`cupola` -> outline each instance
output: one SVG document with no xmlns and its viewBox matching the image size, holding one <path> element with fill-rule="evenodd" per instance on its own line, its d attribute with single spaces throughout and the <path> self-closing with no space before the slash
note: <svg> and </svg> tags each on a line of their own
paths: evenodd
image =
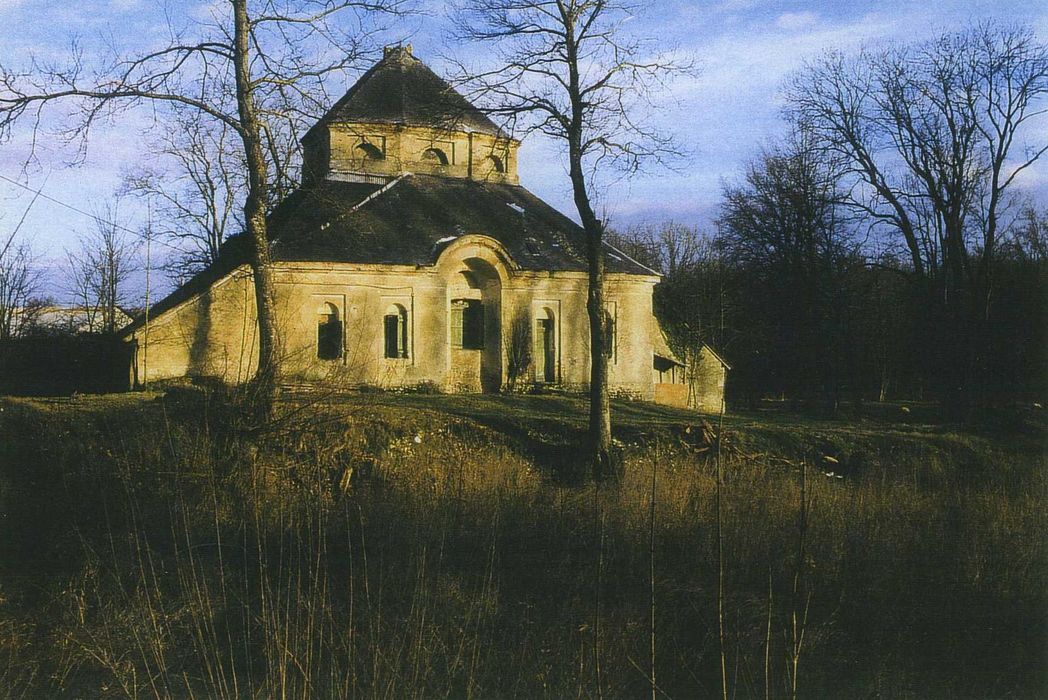
<svg viewBox="0 0 1048 700">
<path fill-rule="evenodd" d="M 303 179 L 305 184 L 324 178 L 383 181 L 407 172 L 514 184 L 518 184 L 516 156 L 519 144 L 415 56 L 409 44 L 385 47 L 383 58 L 364 74 L 303 137 L 304 156 Z"/>
</svg>

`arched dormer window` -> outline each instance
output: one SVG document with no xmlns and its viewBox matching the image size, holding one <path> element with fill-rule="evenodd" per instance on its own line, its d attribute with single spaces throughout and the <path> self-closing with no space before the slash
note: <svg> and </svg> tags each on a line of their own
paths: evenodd
<svg viewBox="0 0 1048 700">
<path fill-rule="evenodd" d="M 503 160 L 494 155 L 490 155 L 485 159 L 485 163 L 492 173 L 505 173 L 505 166 Z"/>
<path fill-rule="evenodd" d="M 408 317 L 407 310 L 399 304 L 392 304 L 384 315 L 384 357 L 391 359 L 408 358 Z"/>
<path fill-rule="evenodd" d="M 317 358 L 323 360 L 337 360 L 342 358 L 342 325 L 337 307 L 331 303 L 324 303 L 318 311 L 317 326 Z"/>
<path fill-rule="evenodd" d="M 422 154 L 422 160 L 437 165 L 445 166 L 449 164 L 449 160 L 444 151 L 438 148 L 428 148 Z"/>
<path fill-rule="evenodd" d="M 377 146 L 365 141 L 357 145 L 354 150 L 357 158 L 361 160 L 384 160 L 384 154 Z"/>
</svg>

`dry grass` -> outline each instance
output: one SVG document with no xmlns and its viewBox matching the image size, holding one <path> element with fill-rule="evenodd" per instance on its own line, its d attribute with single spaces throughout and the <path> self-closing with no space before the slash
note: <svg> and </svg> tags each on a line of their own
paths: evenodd
<svg viewBox="0 0 1048 700">
<path fill-rule="evenodd" d="M 296 420 L 272 434 L 246 438 L 233 429 L 237 409 L 218 394 L 187 392 L 167 397 L 2 402 L 0 417 L 0 512 L 5 522 L 0 584 L 0 683 L 12 696 L 567 697 L 629 697 L 648 693 L 650 469 L 659 470 L 654 537 L 658 684 L 663 697 L 707 696 L 719 691 L 713 465 L 683 446 L 676 425 L 690 416 L 627 404 L 618 408 L 630 442 L 626 471 L 618 484 L 563 483 L 564 462 L 549 463 L 549 454 L 572 454 L 574 399 L 550 397 L 463 400 L 438 397 L 364 397 L 296 412 Z M 809 531 L 803 568 L 812 601 L 798 683 L 801 696 L 982 697 L 1039 696 L 1045 689 L 1045 481 L 1041 435 L 984 436 L 898 427 L 768 422 L 743 417 L 730 422 L 740 454 L 727 463 L 724 502 L 727 662 L 734 696 L 786 696 L 788 629 L 796 548 L 800 461 L 832 453 L 852 469 L 843 480 L 812 469 Z M 598 628 L 602 687 L 598 694 L 593 653 Z M 600 613 L 592 603 L 599 582 Z"/>
</svg>

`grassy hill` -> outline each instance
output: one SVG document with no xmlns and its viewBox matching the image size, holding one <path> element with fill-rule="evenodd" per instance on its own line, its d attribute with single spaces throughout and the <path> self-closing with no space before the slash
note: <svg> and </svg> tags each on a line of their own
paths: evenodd
<svg viewBox="0 0 1048 700">
<path fill-rule="evenodd" d="M 368 393 L 336 397 L 289 396 L 268 432 L 244 432 L 238 404 L 222 393 L 182 388 L 167 393 L 32 400 L 0 399 L 0 683 L 12 696 L 304 696 L 630 697 L 650 693 L 653 619 L 655 682 L 664 698 L 719 694 L 722 645 L 730 690 L 738 697 L 789 696 L 794 677 L 803 697 L 1038 697 L 1046 692 L 1045 432 L 1030 420 L 978 433 L 918 420 L 898 411 L 860 421 L 816 421 L 773 411 L 724 417 L 720 531 L 723 556 L 724 644 L 719 643 L 717 480 L 711 437 L 718 419 L 643 403 L 615 402 L 614 422 L 625 460 L 621 480 L 597 485 L 587 479 L 582 459 L 586 403 L 571 396 L 454 396 Z M 801 522 L 802 483 L 808 507 Z"/>
</svg>

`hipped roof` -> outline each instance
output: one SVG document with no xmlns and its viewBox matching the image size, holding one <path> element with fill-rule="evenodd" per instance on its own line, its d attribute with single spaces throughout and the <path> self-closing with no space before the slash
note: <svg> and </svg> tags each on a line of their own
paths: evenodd
<svg viewBox="0 0 1048 700">
<path fill-rule="evenodd" d="M 586 271 L 584 229 L 521 186 L 426 175 L 407 175 L 386 186 L 328 179 L 291 195 L 271 216 L 273 259 L 287 261 L 320 261 L 370 264 L 431 265 L 446 245 L 464 234 L 482 234 L 497 240 L 523 270 Z M 607 249 L 607 271 L 647 275 L 654 273 L 619 252 Z"/>
<path fill-rule="evenodd" d="M 522 270 L 586 272 L 585 235 L 583 228 L 521 186 L 436 176 L 407 174 L 385 185 L 327 179 L 296 191 L 281 203 L 269 218 L 270 254 L 274 262 L 314 262 L 425 266 L 433 265 L 445 247 L 464 234 L 482 234 L 498 241 Z M 152 308 L 154 316 L 205 290 L 209 285 L 250 260 L 250 242 L 246 234 L 238 234 L 223 244 L 218 262 L 210 269 L 202 272 Z M 606 272 L 653 276 L 657 274 L 615 249 L 605 247 Z"/>
<path fill-rule="evenodd" d="M 336 123 L 379 123 L 466 130 L 506 138 L 506 134 L 482 112 L 427 66 L 412 55 L 410 47 L 389 47 L 384 58 L 366 72 L 328 112 L 307 132 L 306 138 L 321 126 Z"/>
</svg>

